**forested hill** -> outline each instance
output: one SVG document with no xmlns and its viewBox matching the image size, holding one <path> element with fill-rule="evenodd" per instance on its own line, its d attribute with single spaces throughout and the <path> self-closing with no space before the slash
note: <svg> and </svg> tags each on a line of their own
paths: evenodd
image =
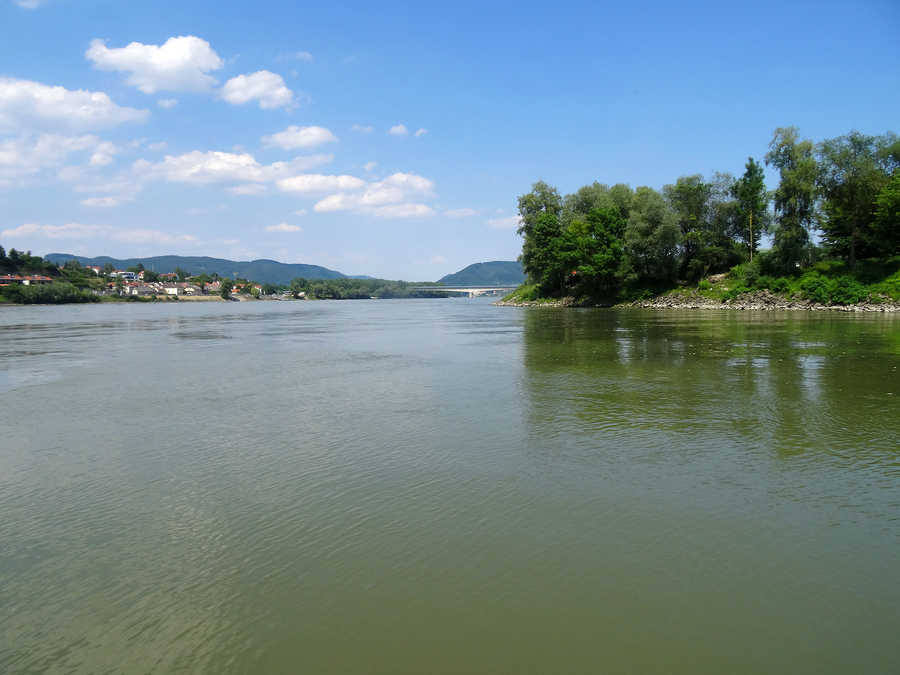
<svg viewBox="0 0 900 675">
<path fill-rule="evenodd" d="M 444 276 L 437 282 L 448 285 L 518 285 L 524 282 L 525 278 L 521 264 L 516 261 L 492 261 L 490 262 L 474 263 L 456 273 Z"/>
<path fill-rule="evenodd" d="M 249 279 L 260 283 L 281 284 L 288 284 L 294 279 L 300 277 L 307 279 L 330 279 L 345 278 L 345 274 L 316 265 L 302 264 L 288 264 L 266 259 L 250 261 L 236 261 L 206 257 L 164 256 L 142 258 L 116 259 L 105 256 L 91 258 L 59 253 L 48 254 L 45 258 L 55 264 L 61 264 L 72 259 L 78 260 L 81 264 L 102 266 L 109 264 L 118 269 L 125 269 L 141 264 L 144 268 L 160 273 L 170 273 L 179 268 L 193 275 L 208 274 L 217 274 L 222 277 Z"/>
</svg>

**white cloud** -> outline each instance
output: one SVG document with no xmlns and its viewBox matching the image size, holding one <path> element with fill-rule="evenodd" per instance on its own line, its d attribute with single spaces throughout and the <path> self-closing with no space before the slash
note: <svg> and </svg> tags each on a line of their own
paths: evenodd
<svg viewBox="0 0 900 675">
<path fill-rule="evenodd" d="M 288 233 L 302 232 L 302 228 L 300 226 L 287 224 L 288 223 L 282 223 L 275 225 L 267 226 L 263 229 L 267 232 Z"/>
<path fill-rule="evenodd" d="M 313 61 L 313 55 L 307 51 L 298 51 L 279 55 L 275 60 L 279 62 L 290 61 L 294 60 L 308 63 Z"/>
<path fill-rule="evenodd" d="M 70 240 L 89 239 L 98 239 L 135 244 L 170 244 L 198 241 L 196 236 L 185 234 L 174 234 L 159 230 L 139 228 L 134 229 L 118 228 L 105 225 L 95 225 L 75 223 L 69 223 L 62 225 L 46 225 L 27 223 L 18 227 L 4 230 L 0 233 L 4 238 L 13 239 L 29 238 Z"/>
<path fill-rule="evenodd" d="M 168 98 L 164 99 L 160 99 L 156 102 L 158 106 L 165 109 L 169 109 L 173 108 L 178 104 L 178 100 L 173 98 Z"/>
<path fill-rule="evenodd" d="M 257 195 L 265 193 L 267 189 L 265 185 L 258 183 L 252 183 L 248 184 L 244 184 L 231 187 L 226 190 L 235 195 Z"/>
<path fill-rule="evenodd" d="M 487 220 L 487 224 L 494 229 L 516 229 L 520 224 L 522 219 L 518 216 L 511 216 L 507 217 L 501 217 L 489 219 Z"/>
<path fill-rule="evenodd" d="M 409 132 L 406 126 L 402 124 L 398 124 L 393 126 L 389 129 L 387 133 L 391 135 L 398 136 L 406 136 Z"/>
<path fill-rule="evenodd" d="M 295 211 L 294 210 L 294 214 L 298 216 L 304 216 L 308 214 L 307 209 L 300 209 Z"/>
<path fill-rule="evenodd" d="M 444 215 L 451 218 L 463 218 L 475 216 L 478 212 L 474 209 L 470 208 L 461 208 L 457 209 L 452 209 L 444 211 Z"/>
<path fill-rule="evenodd" d="M 370 172 L 372 172 L 375 168 L 377 166 L 377 162 L 373 161 L 369 161 L 371 162 L 367 162 L 364 166 L 365 171 Z"/>
<path fill-rule="evenodd" d="M 35 137 L 29 136 L 0 140 L 0 186 L 9 186 L 27 177 L 35 176 L 45 170 L 59 168 L 74 155 L 90 153 L 89 162 L 93 167 L 111 163 L 113 154 L 119 151 L 115 145 L 92 135 L 66 136 L 55 134 L 41 134 Z M 64 180 L 67 174 L 80 175 L 83 167 L 65 167 L 59 172 Z"/>
<path fill-rule="evenodd" d="M 107 48 L 103 40 L 97 39 L 92 41 L 84 56 L 99 70 L 129 72 L 126 82 L 148 95 L 161 91 L 210 91 L 218 82 L 206 73 L 222 68 L 224 63 L 206 40 L 193 36 L 170 37 L 163 45 L 143 44 L 135 41 L 122 48 Z"/>
<path fill-rule="evenodd" d="M 119 150 L 112 142 L 104 141 L 98 144 L 91 156 L 89 162 L 91 166 L 104 166 L 110 164 L 113 160 L 113 156 L 119 152 Z"/>
<path fill-rule="evenodd" d="M 420 128 L 414 133 L 415 137 L 420 137 L 426 135 L 428 132 L 428 130 L 424 128 Z"/>
<path fill-rule="evenodd" d="M 147 145 L 148 150 L 156 152 L 165 150 L 168 146 L 167 142 L 163 141 L 152 143 Z"/>
<path fill-rule="evenodd" d="M 414 201 L 432 194 L 434 186 L 432 180 L 410 173 L 396 173 L 382 180 L 367 184 L 362 192 L 352 193 L 346 190 L 327 196 L 314 205 L 314 211 L 321 212 L 351 211 L 383 218 L 400 218 L 433 216 L 434 212 L 430 206 Z"/>
<path fill-rule="evenodd" d="M 338 140 L 330 130 L 319 126 L 307 126 L 303 127 L 292 125 L 285 130 L 269 136 L 263 136 L 262 141 L 266 147 L 279 147 L 283 149 L 312 148 L 327 143 L 334 142 Z"/>
<path fill-rule="evenodd" d="M 204 152 L 194 151 L 177 156 L 167 155 L 162 162 L 152 163 L 145 160 L 138 160 L 133 167 L 134 171 L 141 176 L 151 179 L 162 179 L 173 182 L 200 184 L 212 184 L 222 182 L 251 183 L 269 182 L 331 162 L 334 156 L 322 154 L 298 157 L 288 162 L 278 162 L 268 165 L 261 165 L 250 153 L 232 153 L 213 151 Z"/>
<path fill-rule="evenodd" d="M 350 175 L 304 174 L 278 180 L 277 185 L 280 190 L 287 192 L 309 193 L 351 190 L 356 190 L 365 186 L 365 181 Z"/>
<path fill-rule="evenodd" d="M 15 4 L 22 8 L 27 9 L 36 9 L 46 3 L 47 0 L 14 0 Z"/>
<path fill-rule="evenodd" d="M 95 197 L 82 200 L 80 203 L 85 206 L 99 208 L 109 208 L 118 206 L 125 200 L 120 197 L 105 196 L 107 197 Z"/>
<path fill-rule="evenodd" d="M 374 127 L 370 125 L 366 125 L 354 124 L 351 128 L 352 131 L 360 133 L 370 133 L 374 131 Z"/>
<path fill-rule="evenodd" d="M 370 213 L 376 217 L 388 219 L 420 217 L 428 217 L 435 214 L 432 208 L 424 204 L 408 203 L 376 207 L 370 210 Z"/>
<path fill-rule="evenodd" d="M 294 102 L 293 92 L 286 85 L 281 76 L 266 70 L 262 70 L 248 75 L 240 75 L 227 81 L 221 90 L 221 97 L 228 102 L 235 105 L 241 105 L 257 99 L 261 109 L 272 109 L 280 107 L 291 107 Z"/>
<path fill-rule="evenodd" d="M 85 129 L 106 127 L 128 122 L 138 122 L 146 120 L 149 115 L 148 111 L 115 105 L 106 93 L 81 90 L 69 90 L 59 86 L 50 86 L 34 81 L 0 77 L 0 129 L 20 130 L 46 126 L 57 128 Z"/>
</svg>

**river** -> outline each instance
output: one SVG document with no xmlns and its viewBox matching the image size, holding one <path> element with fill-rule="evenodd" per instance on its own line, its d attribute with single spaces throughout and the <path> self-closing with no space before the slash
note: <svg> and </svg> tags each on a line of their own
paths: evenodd
<svg viewBox="0 0 900 675">
<path fill-rule="evenodd" d="M 760 673 L 900 673 L 900 317 L 876 315 L 498 308 L 481 299 L 3 307 L 0 315 L 0 672 L 9 673 Z"/>
</svg>

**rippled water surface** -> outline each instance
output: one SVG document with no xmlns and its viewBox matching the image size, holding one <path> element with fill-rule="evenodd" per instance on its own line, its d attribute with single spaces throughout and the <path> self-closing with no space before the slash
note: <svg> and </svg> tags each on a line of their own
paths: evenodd
<svg viewBox="0 0 900 675">
<path fill-rule="evenodd" d="M 479 300 L 0 307 L 0 673 L 549 673 L 900 672 L 900 317 L 789 313 L 659 312 L 498 308 Z"/>
</svg>

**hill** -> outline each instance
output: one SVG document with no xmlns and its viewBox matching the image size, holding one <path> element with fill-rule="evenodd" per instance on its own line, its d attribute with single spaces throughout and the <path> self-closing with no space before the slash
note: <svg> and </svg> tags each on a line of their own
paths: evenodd
<svg viewBox="0 0 900 675">
<path fill-rule="evenodd" d="M 260 283 L 287 284 L 293 279 L 300 277 L 307 279 L 329 279 L 346 278 L 342 273 L 319 266 L 306 264 L 288 264 L 266 259 L 250 261 L 236 261 L 207 257 L 161 256 L 141 258 L 117 259 L 105 256 L 91 258 L 61 253 L 51 253 L 44 258 L 55 264 L 61 264 L 72 259 L 78 260 L 81 264 L 102 266 L 108 263 L 119 269 L 124 269 L 141 264 L 147 269 L 160 273 L 174 272 L 177 266 L 192 274 L 217 274 L 221 277 L 249 279 Z"/>
<path fill-rule="evenodd" d="M 449 285 L 461 285 L 465 286 L 474 285 L 518 285 L 524 282 L 525 276 L 520 263 L 516 261 L 493 261 L 472 264 L 453 274 L 447 275 L 438 280 L 438 283 Z"/>
</svg>

